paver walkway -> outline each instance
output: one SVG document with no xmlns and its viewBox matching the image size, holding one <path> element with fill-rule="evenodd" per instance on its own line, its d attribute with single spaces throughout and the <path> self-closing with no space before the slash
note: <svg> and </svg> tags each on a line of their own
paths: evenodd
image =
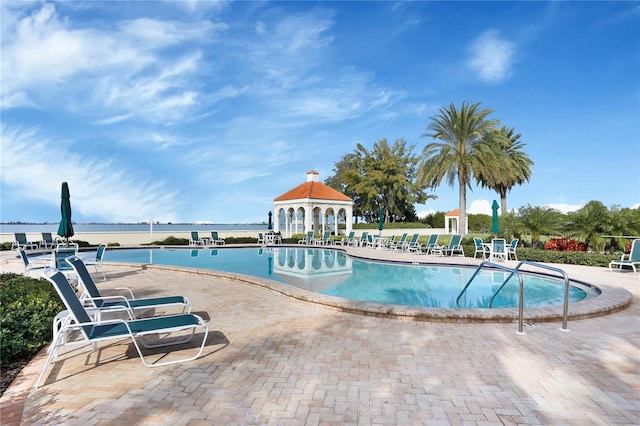
<svg viewBox="0 0 640 426">
<path fill-rule="evenodd" d="M 193 362 L 158 368 L 144 368 L 130 342 L 102 346 L 94 353 L 87 348 L 74 353 L 48 370 L 43 386 L 36 390 L 31 389 L 43 362 L 42 356 L 32 362 L 23 375 L 2 397 L 3 415 L 2 424 L 129 425 L 367 425 L 371 424 L 430 425 L 482 425 L 525 424 L 563 425 L 640 424 L 640 309 L 637 301 L 640 291 L 640 275 L 607 272 L 604 268 L 588 268 L 584 275 L 603 274 L 612 284 L 633 292 L 634 300 L 627 310 L 602 317 L 569 322 L 569 332 L 559 331 L 560 323 L 542 323 L 526 328 L 526 335 L 517 335 L 516 324 L 460 324 L 419 322 L 358 315 L 340 312 L 327 307 L 288 298 L 270 290 L 222 278 L 176 271 L 107 266 L 108 286 L 129 286 L 140 297 L 180 293 L 192 298 L 195 312 L 209 319 L 210 334 L 203 357 Z M 18 423 L 19 413 L 20 397 L 25 405 Z M 191 348 L 184 348 L 177 355 L 184 355 Z"/>
</svg>

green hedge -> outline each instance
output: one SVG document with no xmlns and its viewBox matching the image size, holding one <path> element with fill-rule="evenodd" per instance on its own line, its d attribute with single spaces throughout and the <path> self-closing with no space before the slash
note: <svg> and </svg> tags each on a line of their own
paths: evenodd
<svg viewBox="0 0 640 426">
<path fill-rule="evenodd" d="M 21 358 L 33 356 L 52 339 L 52 319 L 65 308 L 50 282 L 43 279 L 40 280 L 12 273 L 0 274 L 0 333 L 0 365 L 8 363 Z"/>
</svg>

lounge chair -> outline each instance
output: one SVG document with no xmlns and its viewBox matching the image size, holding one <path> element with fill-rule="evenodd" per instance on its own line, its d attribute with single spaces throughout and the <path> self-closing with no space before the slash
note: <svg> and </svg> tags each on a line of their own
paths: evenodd
<svg viewBox="0 0 640 426">
<path fill-rule="evenodd" d="M 314 239 L 314 235 L 313 231 L 307 231 L 306 236 L 302 238 L 302 239 L 298 241 L 298 244 L 302 244 L 307 245 L 312 244 Z"/>
<path fill-rule="evenodd" d="M 126 310 L 129 315 L 130 319 L 137 319 L 136 311 L 153 308 L 175 306 L 182 307 L 182 313 L 191 312 L 191 303 L 188 298 L 181 296 L 172 296 L 135 299 L 132 291 L 126 287 L 122 287 L 102 290 L 124 290 L 128 293 L 130 297 L 118 295 L 114 296 L 103 296 L 93 280 L 84 262 L 77 255 L 64 260 L 73 268 L 78 277 L 79 284 L 82 286 L 83 290 L 79 298 L 86 306 L 104 311 Z"/>
<path fill-rule="evenodd" d="M 443 248 L 442 249 L 444 255 L 448 254 L 452 257 L 456 253 L 464 257 L 464 251 L 461 242 L 462 236 L 459 234 L 453 234 L 450 241 L 448 246 Z"/>
<path fill-rule="evenodd" d="M 358 246 L 363 247 L 364 247 L 367 245 L 368 241 L 368 233 L 367 231 L 363 231 L 359 240 L 358 245 Z"/>
<path fill-rule="evenodd" d="M 96 255 L 92 257 L 81 257 L 83 261 L 86 266 L 94 266 L 97 273 L 99 268 L 103 276 L 103 280 L 106 280 L 106 276 L 103 270 L 103 266 L 102 262 L 105 252 L 107 248 L 107 244 L 100 244 L 96 252 Z"/>
<path fill-rule="evenodd" d="M 412 235 L 412 237 L 409 241 L 405 241 L 401 247 L 401 250 L 407 252 L 411 249 L 410 248 L 414 247 L 419 244 L 418 243 L 419 235 L 417 233 Z"/>
<path fill-rule="evenodd" d="M 263 244 L 265 243 L 264 234 L 262 233 L 258 233 L 257 242 L 257 244 Z"/>
<path fill-rule="evenodd" d="M 95 350 L 99 341 L 131 339 L 143 364 L 148 367 L 155 367 L 185 362 L 198 358 L 202 353 L 208 334 L 208 326 L 201 317 L 193 314 L 181 314 L 127 321 L 120 319 L 101 320 L 97 321 L 93 320 L 76 295 L 70 284 L 62 273 L 53 268 L 49 268 L 43 273 L 44 277 L 52 283 L 66 307 L 72 320 L 64 322 L 51 345 L 51 350 L 36 383 L 35 388 L 39 386 L 47 369 L 58 355 L 58 349 L 70 345 L 92 343 Z M 202 342 L 196 355 L 175 360 L 151 363 L 146 361 L 139 344 L 147 348 L 154 348 L 180 344 L 190 341 L 198 329 L 202 329 L 204 334 Z M 81 341 L 67 342 L 67 335 L 73 331 L 78 331 Z M 172 333 L 189 331 L 186 337 L 177 340 L 170 338 Z M 146 335 L 156 335 L 157 342 L 153 344 L 144 340 Z"/>
<path fill-rule="evenodd" d="M 499 261 L 506 261 L 508 253 L 507 254 L 506 240 L 499 238 L 495 238 L 491 240 L 489 260 L 490 262 Z"/>
<path fill-rule="evenodd" d="M 422 253 L 422 245 L 419 241 L 419 234 L 414 234 L 406 249 L 407 252 L 419 254 Z"/>
<path fill-rule="evenodd" d="M 517 261 L 518 260 L 517 258 L 516 251 L 519 240 L 518 238 L 513 238 L 510 244 L 507 248 L 507 259 L 511 259 L 512 258 Z"/>
<path fill-rule="evenodd" d="M 38 249 L 38 244 L 28 241 L 25 233 L 14 233 L 14 240 L 12 244 L 11 250 L 16 249 Z"/>
<path fill-rule="evenodd" d="M 428 240 L 426 244 L 426 254 L 437 254 L 442 255 L 442 251 L 437 252 L 438 244 L 438 239 L 439 235 L 437 234 L 430 234 Z M 435 251 L 433 250 L 436 249 Z"/>
<path fill-rule="evenodd" d="M 73 269 L 65 260 L 67 257 L 74 256 L 78 254 L 78 249 L 77 245 L 75 246 L 65 247 L 65 244 L 60 244 L 53 252 L 51 265 L 56 269 L 64 274 L 68 279 L 72 279 L 75 281 L 77 277 Z"/>
<path fill-rule="evenodd" d="M 216 245 L 225 245 L 226 243 L 225 239 L 224 239 L 220 237 L 219 236 L 217 231 L 211 231 L 211 241 L 210 239 L 211 244 Z"/>
<path fill-rule="evenodd" d="M 482 255 L 482 259 L 485 259 L 490 254 L 490 250 L 488 246 L 486 246 L 481 238 L 474 238 L 474 243 L 475 247 L 474 258 L 480 253 Z"/>
<path fill-rule="evenodd" d="M 331 231 L 325 231 L 320 239 L 316 239 L 315 242 L 315 244 L 322 245 L 330 245 L 332 244 L 331 237 Z"/>
<path fill-rule="evenodd" d="M 57 236 L 54 240 L 51 233 L 49 232 L 42 232 L 42 239 L 39 243 L 39 248 L 50 249 L 52 249 L 55 244 L 56 246 L 59 242 Z"/>
<path fill-rule="evenodd" d="M 609 267 L 610 271 L 613 271 L 612 266 L 617 265 L 620 272 L 623 266 L 630 266 L 635 274 L 637 271 L 636 266 L 640 264 L 640 239 L 635 239 L 632 243 L 631 251 L 627 259 L 625 254 L 622 255 L 620 260 L 614 260 L 609 263 Z"/>
<path fill-rule="evenodd" d="M 189 242 L 190 247 L 191 246 L 204 246 L 206 245 L 204 240 L 199 237 L 199 235 L 198 231 L 192 231 L 190 232 L 191 236 Z"/>
<path fill-rule="evenodd" d="M 392 243 L 389 247 L 390 249 L 395 251 L 400 250 L 401 250 L 406 241 L 406 239 L 408 235 L 407 233 L 404 233 L 399 240 Z"/>
<path fill-rule="evenodd" d="M 51 266 L 51 257 L 45 258 L 35 258 L 29 259 L 24 249 L 21 248 L 17 250 L 22 261 L 24 265 L 24 270 L 23 274 L 29 276 L 31 271 L 42 271 L 47 267 Z"/>
<path fill-rule="evenodd" d="M 354 240 L 355 232 L 353 231 L 352 230 L 346 238 L 336 239 L 335 242 L 336 245 L 343 245 L 341 246 L 348 245 L 352 245 L 352 241 Z"/>
</svg>

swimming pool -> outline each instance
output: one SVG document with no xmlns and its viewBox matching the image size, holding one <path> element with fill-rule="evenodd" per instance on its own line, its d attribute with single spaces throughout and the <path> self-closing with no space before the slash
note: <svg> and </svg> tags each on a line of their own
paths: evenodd
<svg viewBox="0 0 640 426">
<path fill-rule="evenodd" d="M 207 269 L 250 275 L 277 281 L 322 294 L 354 300 L 419 307 L 458 308 L 488 308 L 491 295 L 505 281 L 507 274 L 503 271 L 483 270 L 456 305 L 456 298 L 476 268 L 464 267 L 402 264 L 354 259 L 341 250 L 313 248 L 279 247 L 254 248 L 142 249 L 114 250 L 106 252 L 105 261 L 132 263 L 169 265 Z M 564 282 L 552 278 L 523 274 L 525 294 L 525 307 L 561 305 L 564 299 Z M 514 308 L 518 306 L 519 283 L 514 276 L 500 292 L 493 302 L 492 308 Z M 596 296 L 597 292 L 589 287 L 572 284 L 570 291 L 570 302 L 576 302 Z"/>
</svg>

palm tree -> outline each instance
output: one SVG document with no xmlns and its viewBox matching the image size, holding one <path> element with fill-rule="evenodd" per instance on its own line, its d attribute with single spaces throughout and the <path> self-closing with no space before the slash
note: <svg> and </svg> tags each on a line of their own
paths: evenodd
<svg viewBox="0 0 640 426">
<path fill-rule="evenodd" d="M 497 166 L 495 151 L 492 147 L 493 140 L 499 135 L 495 130 L 498 120 L 486 118 L 493 110 L 487 109 L 479 110 L 480 103 L 476 103 L 470 106 L 464 101 L 459 111 L 452 102 L 448 109 L 440 108 L 440 114 L 431 118 L 432 122 L 427 128 L 433 133 L 425 133 L 421 137 L 433 137 L 436 141 L 426 145 L 423 150 L 417 176 L 418 184 L 433 188 L 439 186 L 445 176 L 449 185 L 453 187 L 457 180 L 459 187 L 459 233 L 466 234 L 466 190 L 475 174 L 492 166 Z"/>
<path fill-rule="evenodd" d="M 501 205 L 501 214 L 506 214 L 507 210 L 507 204 L 506 200 L 507 194 L 513 186 L 522 184 L 529 181 L 531 174 L 530 166 L 534 164 L 525 152 L 521 149 L 526 145 L 519 140 L 522 134 L 514 134 L 514 129 L 505 126 L 497 130 L 498 134 L 493 140 L 497 142 L 494 147 L 499 160 L 499 167 L 490 167 L 485 170 L 481 170 L 476 175 L 478 181 L 481 185 L 493 189 L 500 195 Z"/>
<path fill-rule="evenodd" d="M 559 235 L 562 231 L 564 224 L 564 215 L 558 210 L 548 207 L 541 207 L 537 206 L 533 207 L 529 204 L 525 206 L 520 207 L 519 212 L 521 219 L 522 226 L 531 234 L 532 245 L 535 247 L 542 234 L 551 235 Z"/>
</svg>

